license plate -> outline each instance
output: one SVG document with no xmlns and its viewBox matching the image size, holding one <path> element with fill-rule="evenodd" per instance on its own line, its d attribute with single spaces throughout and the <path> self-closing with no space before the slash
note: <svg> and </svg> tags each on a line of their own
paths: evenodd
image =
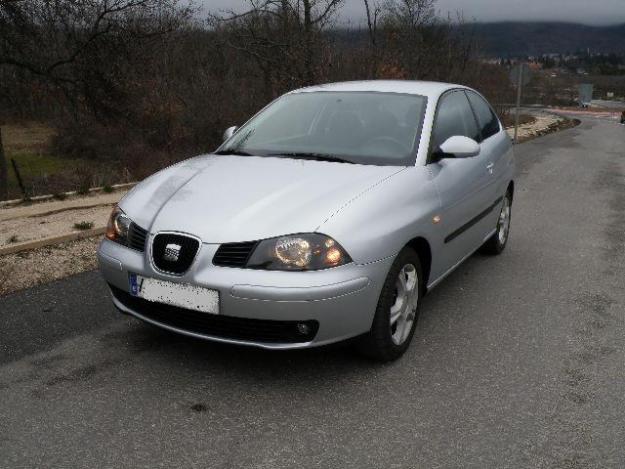
<svg viewBox="0 0 625 469">
<path fill-rule="evenodd" d="M 219 293 L 215 290 L 195 286 L 187 284 L 176 283 L 142 276 L 135 274 L 129 274 L 130 290 L 130 294 L 148 301 L 167 304 L 187 309 L 205 312 L 212 314 L 219 314 Z"/>
</svg>

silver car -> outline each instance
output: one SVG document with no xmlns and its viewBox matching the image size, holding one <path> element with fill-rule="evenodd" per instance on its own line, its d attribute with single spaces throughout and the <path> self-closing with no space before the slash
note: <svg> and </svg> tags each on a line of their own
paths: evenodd
<svg viewBox="0 0 625 469">
<path fill-rule="evenodd" d="M 111 290 L 113 302 L 119 310 L 154 325 L 192 337 L 272 349 L 306 348 L 353 339 L 364 353 L 385 362 L 403 355 L 414 334 L 421 298 L 476 250 L 498 255 L 505 248 L 509 233 L 515 169 L 511 142 L 492 108 L 479 93 L 461 86 L 438 83 L 402 81 L 363 81 L 316 86 L 293 91 L 277 99 L 239 128 L 227 129 L 223 145 L 214 153 L 195 157 L 160 171 L 136 186 L 115 208 L 98 252 L 100 269 Z"/>
</svg>

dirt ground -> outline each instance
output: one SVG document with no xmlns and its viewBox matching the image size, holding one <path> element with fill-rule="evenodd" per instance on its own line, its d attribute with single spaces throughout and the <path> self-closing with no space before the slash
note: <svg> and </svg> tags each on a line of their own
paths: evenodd
<svg viewBox="0 0 625 469">
<path fill-rule="evenodd" d="M 97 264 L 95 253 L 101 237 L 95 237 L 48 247 L 8 255 L 0 256 L 0 296 L 25 288 L 45 283 L 75 274 L 96 268 Z"/>
</svg>

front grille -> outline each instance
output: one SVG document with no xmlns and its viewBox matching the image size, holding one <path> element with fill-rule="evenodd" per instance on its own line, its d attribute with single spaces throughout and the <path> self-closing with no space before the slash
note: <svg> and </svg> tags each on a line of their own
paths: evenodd
<svg viewBox="0 0 625 469">
<path fill-rule="evenodd" d="M 279 321 L 241 318 L 205 313 L 160 303 L 151 302 L 134 296 L 116 287 L 109 285 L 116 299 L 133 311 L 145 318 L 160 324 L 188 332 L 227 339 L 265 343 L 303 343 L 312 341 L 316 335 L 319 327 L 319 322 L 314 320 L 302 321 Z M 298 330 L 304 323 L 308 328 L 307 333 L 302 333 Z"/>
<path fill-rule="evenodd" d="M 200 246 L 200 242 L 196 239 L 185 235 L 164 233 L 156 235 L 152 244 L 152 256 L 154 264 L 161 271 L 174 274 L 182 274 L 188 270 L 193 262 Z"/>
<path fill-rule="evenodd" d="M 213 264 L 218 266 L 233 267 L 244 267 L 252 254 L 258 243 L 258 241 L 253 241 L 251 242 L 227 243 L 220 245 L 213 259 Z"/>
<path fill-rule="evenodd" d="M 147 235 L 147 230 L 145 230 L 133 222 L 130 225 L 128 233 L 128 247 L 144 253 L 145 250 L 145 246 Z"/>
</svg>

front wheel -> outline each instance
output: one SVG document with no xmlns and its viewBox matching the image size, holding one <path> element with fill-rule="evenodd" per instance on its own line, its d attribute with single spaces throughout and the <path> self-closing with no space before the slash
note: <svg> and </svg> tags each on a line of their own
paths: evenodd
<svg viewBox="0 0 625 469">
<path fill-rule="evenodd" d="M 495 233 L 482 246 L 480 250 L 482 253 L 492 255 L 499 255 L 505 248 L 509 237 L 512 211 L 512 198 L 510 192 L 507 192 L 503 200 L 502 206 Z"/>
<path fill-rule="evenodd" d="M 413 249 L 404 248 L 398 255 L 390 269 L 380 295 L 371 330 L 366 335 L 362 337 L 358 345 L 361 352 L 370 357 L 383 362 L 395 360 L 404 354 L 412 339 L 415 330 L 422 291 L 422 272 L 419 257 Z"/>
</svg>

